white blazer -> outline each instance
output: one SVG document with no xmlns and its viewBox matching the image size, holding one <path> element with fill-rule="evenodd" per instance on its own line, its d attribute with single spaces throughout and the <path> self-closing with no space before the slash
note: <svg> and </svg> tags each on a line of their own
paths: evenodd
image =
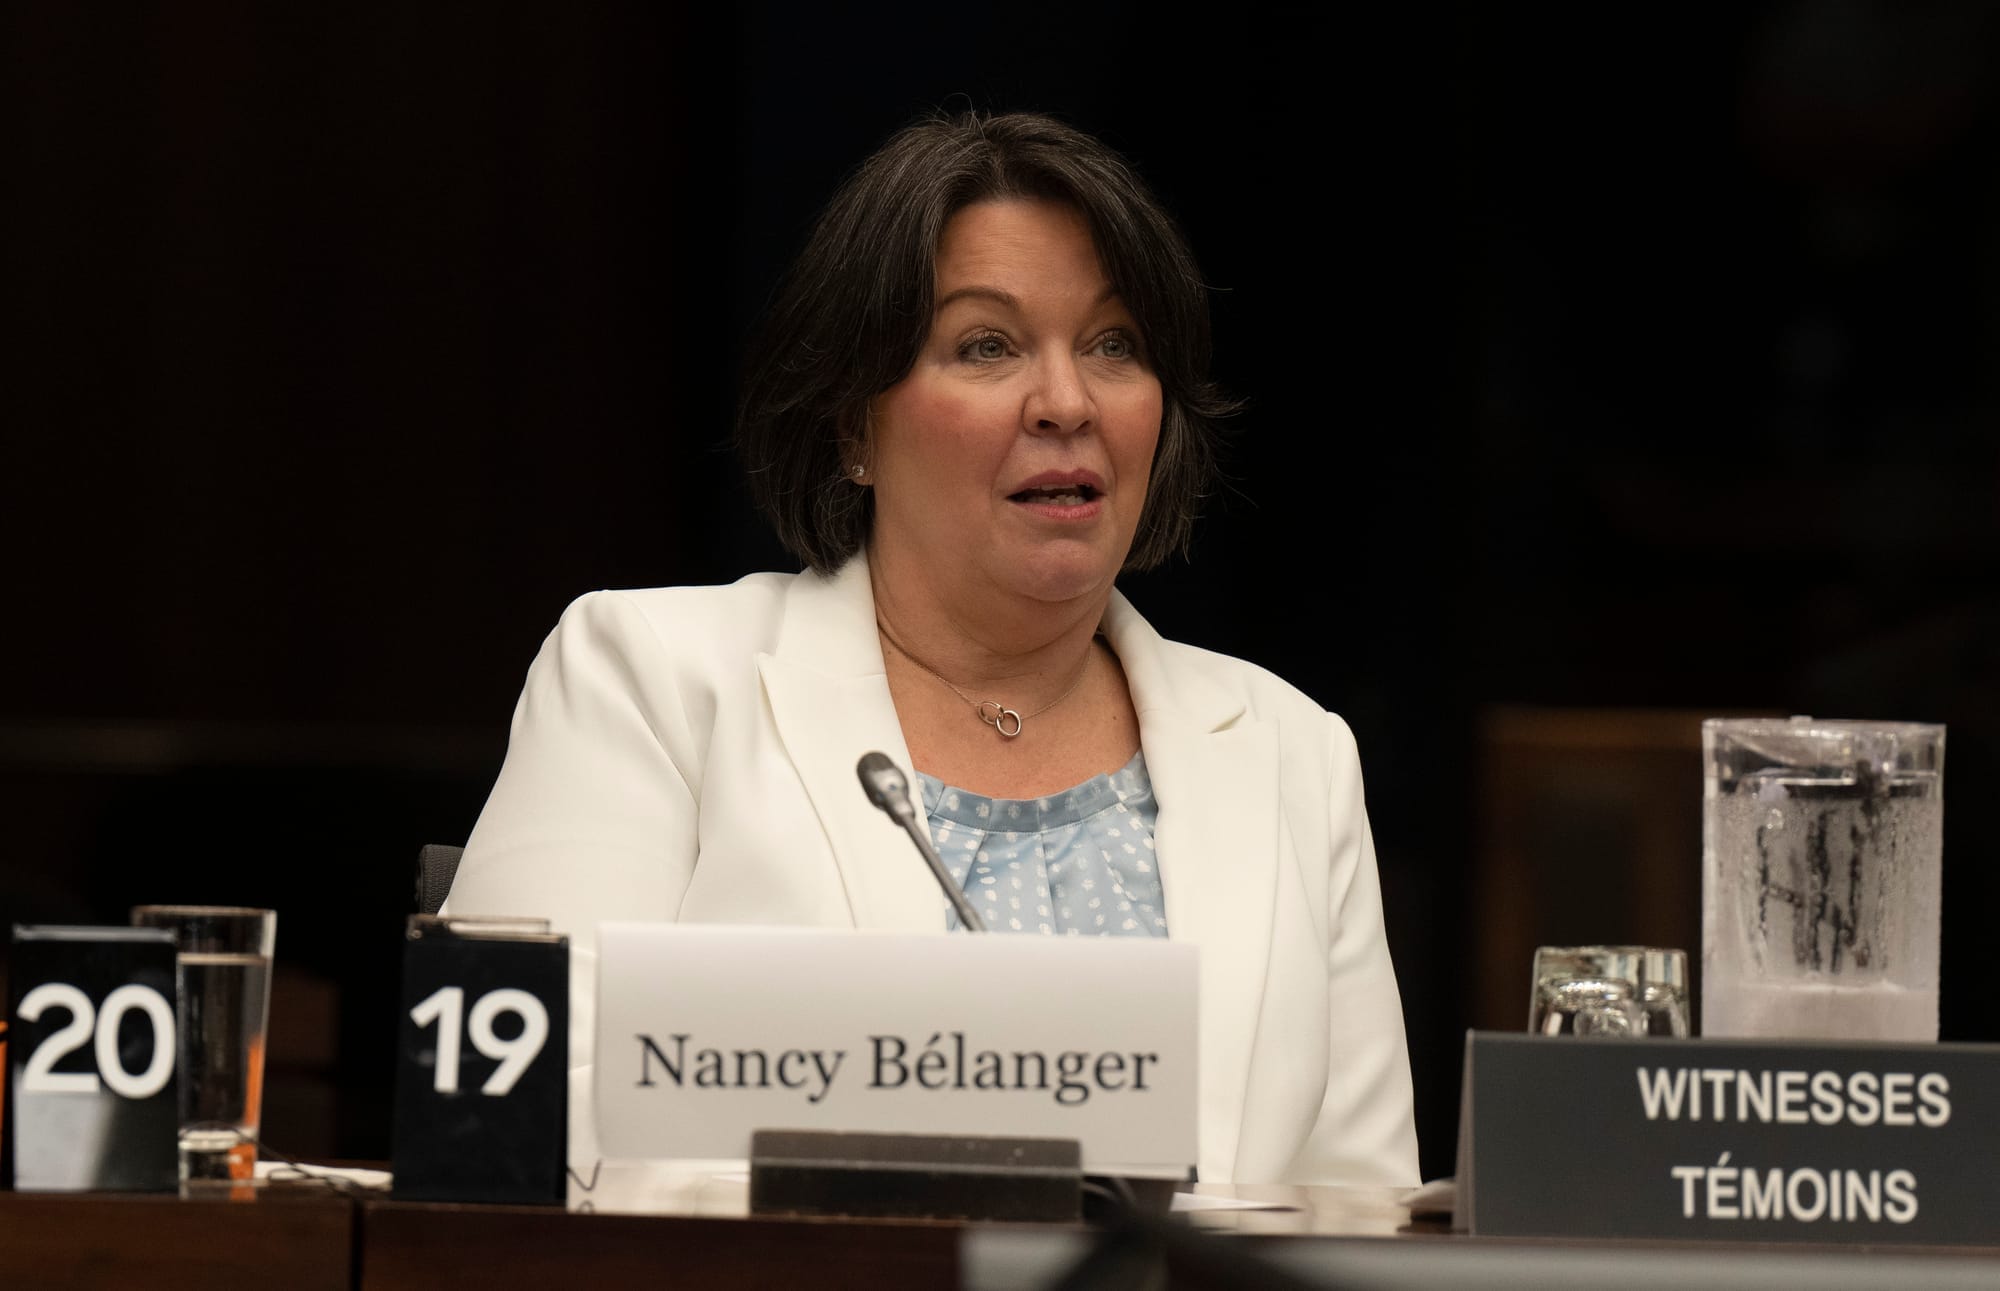
<svg viewBox="0 0 2000 1291">
<path fill-rule="evenodd" d="M 571 1160 L 587 1171 L 597 1152 L 590 1108 L 596 923 L 608 919 L 783 924 L 941 933 L 947 906 L 931 875 L 862 794 L 854 768 L 861 753 L 880 749 L 908 771 L 912 765 L 886 681 L 866 561 L 855 558 L 837 576 L 757 574 L 729 586 L 590 593 L 569 607 L 529 671 L 500 777 L 470 839 L 447 905 L 448 914 L 543 915 L 571 938 L 573 971 Z M 1156 847 L 1170 937 L 1199 947 L 1199 1174 L 1204 1181 L 1414 1185 L 1418 1171 L 1405 1031 L 1382 921 L 1379 885 L 1354 742 L 1346 724 L 1270 673 L 1241 661 L 1165 640 L 1116 592 L 1102 625 L 1127 677 L 1158 809 Z"/>
</svg>

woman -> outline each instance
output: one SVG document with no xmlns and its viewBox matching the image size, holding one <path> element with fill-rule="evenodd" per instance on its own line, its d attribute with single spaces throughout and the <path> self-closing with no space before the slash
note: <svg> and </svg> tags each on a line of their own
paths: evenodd
<svg viewBox="0 0 2000 1291">
<path fill-rule="evenodd" d="M 1175 936 L 1201 948 L 1200 1176 L 1207 1180 L 1414 1184 L 1416 1159 L 1406 1050 L 1353 741 L 1342 721 L 1258 667 L 1162 640 L 1114 589 L 1116 576 L 1182 549 L 1212 469 L 1212 419 L 1230 410 L 1207 380 L 1207 306 L 1195 265 L 1171 222 L 1121 161 L 1096 140 L 1039 115 L 965 116 L 906 128 L 868 161 L 835 197 L 778 297 L 753 352 L 737 436 L 760 504 L 807 573 L 754 575 L 730 586 L 596 594 L 571 606 L 529 673 L 504 769 L 469 844 L 449 902 L 453 913 L 545 914 L 571 936 L 580 989 L 574 1056 L 588 1060 L 594 925 L 606 917 L 939 931 L 954 922 L 925 867 L 892 840 L 854 780 L 858 755 L 876 749 L 920 775 L 932 827 L 1000 931 Z"/>
</svg>

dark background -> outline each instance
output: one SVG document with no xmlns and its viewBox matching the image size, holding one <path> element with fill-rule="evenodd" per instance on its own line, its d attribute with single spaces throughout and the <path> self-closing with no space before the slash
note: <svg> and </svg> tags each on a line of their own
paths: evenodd
<svg viewBox="0 0 2000 1291">
<path fill-rule="evenodd" d="M 267 1139 L 299 1153 L 386 1157 L 397 943 L 418 845 L 466 837 L 504 750 L 506 719 L 534 648 L 570 598 L 591 588 L 715 581 L 786 563 L 747 508 L 725 445 L 741 338 L 838 178 L 899 124 L 935 105 L 1053 110 L 1122 148 L 1180 216 L 1215 288 L 1218 376 L 1249 403 L 1193 560 L 1128 583 L 1162 631 L 1269 665 L 1348 718 L 1359 736 L 1410 1030 L 1426 1175 L 1450 1171 L 1463 1028 L 1516 1025 L 1536 940 L 1698 940 L 1699 716 L 1740 710 L 1937 720 L 1951 727 L 1943 1038 L 2000 1039 L 1982 984 L 1993 835 L 1978 817 L 2000 736 L 1999 178 L 1994 13 L 1982 3 L 1810 3 L 1656 9 L 1223 5 L 1176 20 L 1150 5 L 749 7 L 703 18 L 654 4 L 98 8 L 47 3 L 0 8 L 0 541 L 9 600 L 0 641 L 0 920 L 118 921 L 134 900 L 268 903 L 282 912 Z"/>
</svg>

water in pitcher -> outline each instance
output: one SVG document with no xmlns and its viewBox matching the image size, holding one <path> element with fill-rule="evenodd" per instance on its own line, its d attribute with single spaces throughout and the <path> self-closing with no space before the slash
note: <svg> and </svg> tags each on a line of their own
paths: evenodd
<svg viewBox="0 0 2000 1291">
<path fill-rule="evenodd" d="M 255 1147 L 243 1137 L 257 1135 L 260 1116 L 270 957 L 250 954 L 220 953 L 182 953 L 179 957 L 183 1050 L 180 1068 L 181 1158 L 183 1177 L 190 1180 L 248 1179 L 254 1171 Z"/>
<path fill-rule="evenodd" d="M 1766 768 L 1736 777 L 1724 793 L 1710 793 L 1706 822 L 1702 1033 L 1711 1036 L 1803 1037 L 1927 1042 L 1936 1040 L 1942 820 L 1941 772 L 1881 769 L 1865 759 L 1845 768 Z"/>
</svg>

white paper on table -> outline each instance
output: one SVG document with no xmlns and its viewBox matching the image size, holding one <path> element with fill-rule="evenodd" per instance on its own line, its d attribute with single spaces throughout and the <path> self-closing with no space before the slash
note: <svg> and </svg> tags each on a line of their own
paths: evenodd
<svg viewBox="0 0 2000 1291">
<path fill-rule="evenodd" d="M 389 1171 L 358 1167 L 340 1167 L 307 1163 L 297 1166 L 285 1161 L 260 1159 L 255 1164 L 255 1178 L 261 1182 L 281 1182 L 306 1181 L 315 1177 L 341 1180 L 366 1188 L 388 1189 L 393 1177 Z"/>
<path fill-rule="evenodd" d="M 1224 1197 L 1206 1194 L 1176 1192 L 1172 1197 L 1171 1210 L 1175 1212 L 1192 1212 L 1226 1210 L 1258 1210 L 1287 1211 L 1298 1210 L 1297 1206 L 1273 1201 L 1261 1201 Z"/>
</svg>

